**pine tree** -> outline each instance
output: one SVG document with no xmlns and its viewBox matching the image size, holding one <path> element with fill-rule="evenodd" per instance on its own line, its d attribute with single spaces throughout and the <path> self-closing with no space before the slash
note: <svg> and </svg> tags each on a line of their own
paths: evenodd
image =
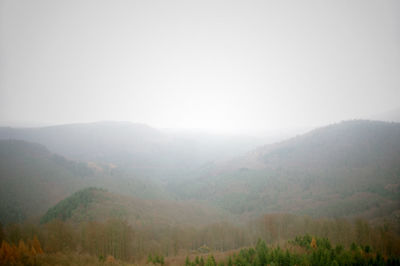
<svg viewBox="0 0 400 266">
<path fill-rule="evenodd" d="M 203 257 L 200 257 L 200 263 L 199 264 L 200 266 L 204 266 L 205 264 Z"/>
<path fill-rule="evenodd" d="M 212 255 L 210 255 L 207 260 L 206 265 L 207 266 L 216 266 L 216 262 L 214 256 Z"/>
<path fill-rule="evenodd" d="M 231 256 L 229 256 L 227 265 L 229 266 L 233 266 L 233 264 Z"/>
</svg>

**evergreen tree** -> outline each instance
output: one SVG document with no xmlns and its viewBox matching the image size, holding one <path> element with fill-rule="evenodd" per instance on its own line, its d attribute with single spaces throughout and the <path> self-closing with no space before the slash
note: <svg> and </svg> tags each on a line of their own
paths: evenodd
<svg viewBox="0 0 400 266">
<path fill-rule="evenodd" d="M 214 256 L 212 255 L 213 254 L 209 255 L 205 266 L 217 266 L 216 263 Z"/>
</svg>

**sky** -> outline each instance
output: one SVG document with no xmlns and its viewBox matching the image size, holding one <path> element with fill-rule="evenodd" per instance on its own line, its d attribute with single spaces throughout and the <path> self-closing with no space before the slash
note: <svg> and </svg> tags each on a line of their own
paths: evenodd
<svg viewBox="0 0 400 266">
<path fill-rule="evenodd" d="M 322 125 L 383 112 L 400 107 L 400 1 L 371 0 L 349 1 L 248 1 L 190 1 L 163 1 L 147 0 L 139 1 L 35 0 L 0 0 L 0 123 L 64 124 L 110 120 L 139 122 L 160 128 L 176 128 L 199 129 L 217 132 L 247 132 Z"/>
</svg>

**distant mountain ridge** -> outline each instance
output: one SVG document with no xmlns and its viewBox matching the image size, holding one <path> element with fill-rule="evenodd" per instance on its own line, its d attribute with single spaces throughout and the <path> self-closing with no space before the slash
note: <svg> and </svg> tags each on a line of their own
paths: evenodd
<svg viewBox="0 0 400 266">
<path fill-rule="evenodd" d="M 162 136 L 161 132 L 142 124 L 136 124 L 124 122 L 95 122 L 97 123 L 79 124 L 72 124 L 53 126 L 38 128 L 8 128 L 6 127 L 0 128 L 0 139 L 18 139 L 43 144 L 52 151 L 63 155 L 72 159 L 85 160 L 101 159 L 106 156 L 110 156 L 106 152 L 114 155 L 115 150 L 121 149 L 122 151 L 129 150 L 129 146 L 135 145 L 136 149 L 143 148 L 143 142 L 158 142 Z"/>
<path fill-rule="evenodd" d="M 260 140 L 251 137 L 235 136 L 229 137 L 214 135 L 201 135 L 169 134 L 143 124 L 138 124 L 127 122 L 95 122 L 97 123 L 74 124 L 35 128 L 18 128 L 0 127 L 0 139 L 16 139 L 43 144 L 51 151 L 72 160 L 91 161 L 103 163 L 111 163 L 130 168 L 148 175 L 161 177 L 182 175 L 182 172 L 193 169 L 209 161 L 220 160 L 238 155 L 254 148 L 261 144 Z"/>
<path fill-rule="evenodd" d="M 334 167 L 340 165 L 353 163 L 364 164 L 369 164 L 377 161 L 381 163 L 390 163 L 390 167 L 396 166 L 400 160 L 400 123 L 391 123 L 375 121 L 361 120 L 354 120 L 352 121 L 346 121 L 313 130 L 308 133 L 280 143 L 265 146 L 257 150 L 259 158 L 266 166 L 271 165 L 277 160 L 285 158 L 286 168 L 288 161 L 301 167 L 305 166 L 309 166 L 310 163 L 329 164 L 335 163 Z M 386 157 L 387 161 L 381 161 L 382 157 Z"/>
<path fill-rule="evenodd" d="M 274 144 L 261 147 L 229 162 L 213 166 L 195 181 L 179 183 L 177 189 L 183 198 L 207 199 L 239 215 L 248 216 L 271 212 L 288 212 L 318 216 L 338 217 L 360 215 L 370 219 L 390 215 L 400 209 L 400 124 L 376 121 L 354 120 L 319 128 L 300 136 Z"/>
<path fill-rule="evenodd" d="M 221 165 L 219 167 L 248 168 L 252 168 L 256 169 L 268 167 L 272 167 L 273 163 L 285 158 L 285 167 L 289 167 L 288 160 L 301 166 L 307 165 L 311 162 L 311 158 L 317 151 L 319 156 L 315 156 L 314 160 L 318 160 L 318 163 L 332 163 L 333 158 L 337 164 L 340 160 L 348 162 L 352 158 L 367 160 L 368 156 L 377 156 L 377 152 L 383 151 L 390 153 L 393 158 L 390 162 L 397 163 L 398 159 L 398 152 L 400 145 L 397 141 L 400 137 L 400 123 L 365 120 L 350 120 L 314 129 L 307 133 L 279 142 L 258 147 L 258 148 Z M 364 163 L 370 163 L 372 159 L 380 159 L 369 157 L 370 161 L 364 161 Z M 389 157 L 389 154 L 384 155 Z"/>
<path fill-rule="evenodd" d="M 90 186 L 105 188 L 110 192 L 100 194 L 109 195 L 107 203 L 113 209 L 114 204 L 122 204 L 131 218 L 135 216 L 127 206 L 135 207 L 132 202 L 148 209 L 145 213 L 150 215 L 153 203 L 163 213 L 164 207 L 174 213 L 176 208 L 190 209 L 190 204 L 204 203 L 205 209 L 224 210 L 239 219 L 251 219 L 265 213 L 285 212 L 323 217 L 347 217 L 362 216 L 372 221 L 380 222 L 384 219 L 396 220 L 400 209 L 400 124 L 375 121 L 355 120 L 339 123 L 316 129 L 308 133 L 271 145 L 265 145 L 225 163 L 212 162 L 195 167 L 189 167 L 187 178 L 176 177 L 173 171 L 168 172 L 159 164 L 151 168 L 148 163 L 148 172 L 143 172 L 139 168 L 131 167 L 132 162 L 116 165 L 109 161 L 102 162 L 69 160 L 48 150 L 42 145 L 19 140 L 0 140 L 0 218 L 4 221 L 18 221 L 28 217 L 44 214 L 48 208 L 77 191 Z M 92 130 L 97 127 L 104 129 L 104 125 L 83 125 L 85 138 L 81 137 L 74 125 L 69 132 L 65 126 L 62 131 L 68 137 L 82 141 L 97 133 Z M 160 136 L 151 130 L 144 138 L 146 143 L 141 147 L 158 147 L 150 145 L 152 139 L 161 140 L 165 135 Z M 188 153 L 185 160 L 180 160 L 182 153 L 171 159 L 185 170 L 188 166 L 184 163 L 192 158 L 191 150 L 184 149 Z M 122 136 L 116 154 L 112 148 L 100 149 L 107 156 L 114 157 L 124 149 Z M 167 183 L 149 175 L 150 171 L 159 171 L 161 175 L 172 175 Z M 57 136 L 58 130 L 51 129 L 49 134 L 56 138 L 55 145 L 59 145 L 63 137 Z M 96 206 L 92 205 L 90 209 L 101 215 Z M 156 150 L 143 151 L 150 155 L 160 151 Z M 130 141 L 132 134 L 118 133 L 127 136 Z M 114 137 L 115 125 L 110 128 Z M 160 201 L 165 201 L 167 205 L 160 205 Z M 75 218 L 79 216 L 79 212 L 74 212 Z M 76 141 L 71 148 L 78 147 Z M 169 215 L 168 221 L 175 221 Z M 42 131 L 38 136 L 45 137 Z M 93 141 L 91 149 L 95 148 Z M 148 130 L 145 126 L 143 132 Z"/>
</svg>

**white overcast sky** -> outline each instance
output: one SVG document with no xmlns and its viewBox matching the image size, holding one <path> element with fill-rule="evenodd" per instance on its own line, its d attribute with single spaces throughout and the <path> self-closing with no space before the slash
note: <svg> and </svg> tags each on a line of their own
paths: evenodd
<svg viewBox="0 0 400 266">
<path fill-rule="evenodd" d="M 112 1 L 58 0 L 38 1 L 0 0 L 0 122 L 29 122 L 51 124 L 114 120 L 146 123 L 155 127 L 178 128 L 195 128 L 225 132 L 237 132 L 320 125 L 386 111 L 400 106 L 400 1 L 371 0 L 347 1 L 280 1 L 194 1 L 189 0 L 177 1 Z"/>
</svg>

